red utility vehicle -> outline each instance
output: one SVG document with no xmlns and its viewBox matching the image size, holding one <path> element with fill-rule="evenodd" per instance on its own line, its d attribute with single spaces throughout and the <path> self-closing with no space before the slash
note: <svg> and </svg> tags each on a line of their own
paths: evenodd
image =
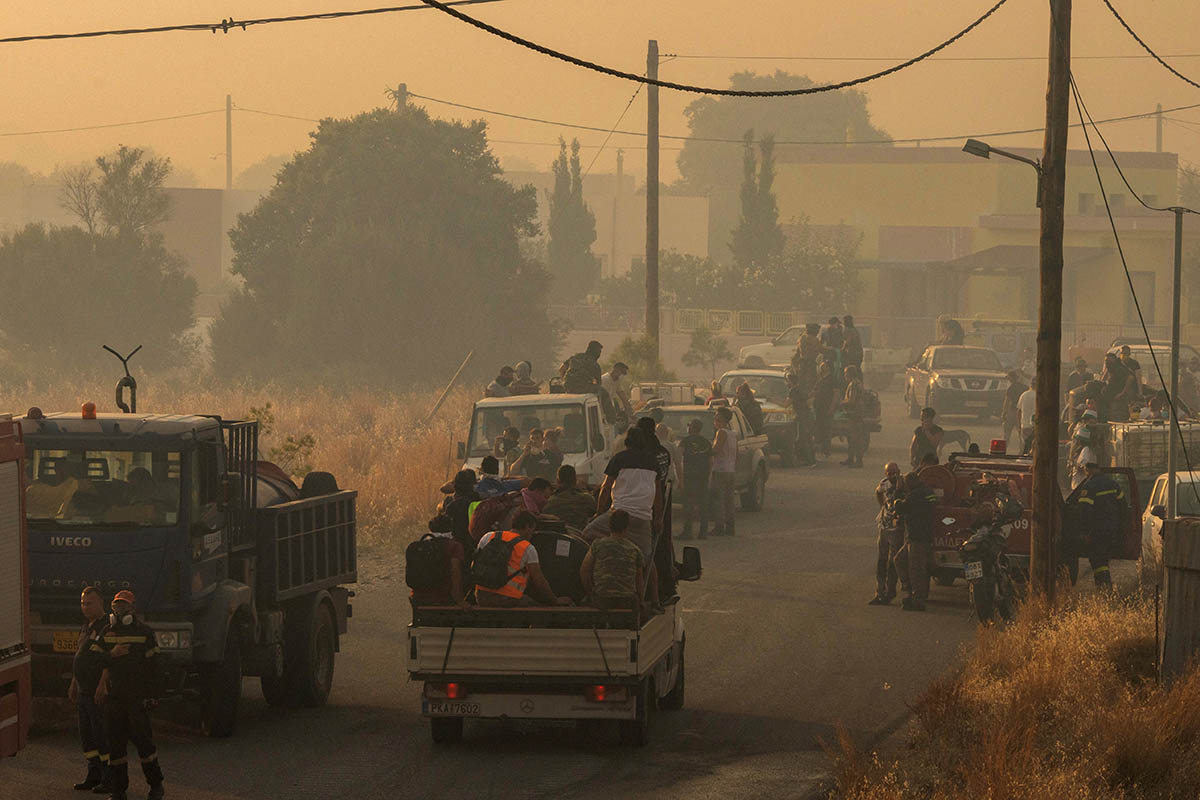
<svg viewBox="0 0 1200 800">
<path fill-rule="evenodd" d="M 19 428 L 9 416 L 0 417 L 0 756 L 11 756 L 25 746 L 31 719 L 31 673 L 29 585 L 27 553 L 27 534 L 24 507 L 24 449 Z"/>
</svg>

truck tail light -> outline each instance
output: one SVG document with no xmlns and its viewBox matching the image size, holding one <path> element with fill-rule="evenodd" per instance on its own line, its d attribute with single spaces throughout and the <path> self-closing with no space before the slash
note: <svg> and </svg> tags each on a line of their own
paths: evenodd
<svg viewBox="0 0 1200 800">
<path fill-rule="evenodd" d="M 594 685 L 585 687 L 584 693 L 585 699 L 591 702 L 622 702 L 628 699 L 628 688 L 621 686 Z"/>
<path fill-rule="evenodd" d="M 1006 455 L 1007 442 L 1003 439 L 993 439 L 990 443 L 990 454 L 995 455 Z"/>
<path fill-rule="evenodd" d="M 465 685 L 457 682 L 450 682 L 448 683 L 427 683 L 425 692 L 426 696 L 431 697 L 449 699 L 461 699 L 465 697 L 467 693 Z"/>
</svg>

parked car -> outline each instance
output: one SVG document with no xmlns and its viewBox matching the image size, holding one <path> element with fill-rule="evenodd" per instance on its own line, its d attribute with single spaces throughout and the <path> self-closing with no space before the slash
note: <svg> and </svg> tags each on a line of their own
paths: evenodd
<svg viewBox="0 0 1200 800">
<path fill-rule="evenodd" d="M 779 455 L 783 466 L 790 466 L 795 461 L 796 421 L 788 399 L 789 386 L 785 372 L 781 369 L 739 369 L 726 372 L 720 379 L 721 392 L 732 401 L 738 386 L 743 382 L 748 383 L 763 409 L 763 432 L 768 438 L 770 452 Z"/>
<path fill-rule="evenodd" d="M 1144 564 L 1153 564 L 1162 560 L 1162 534 L 1163 522 L 1166 517 L 1167 491 L 1168 474 L 1161 474 L 1155 481 L 1142 516 L 1142 559 Z M 1200 472 L 1182 472 L 1176 472 L 1176 506 L 1178 515 L 1182 517 L 1200 517 Z"/>
<path fill-rule="evenodd" d="M 902 373 L 911 356 L 909 348 L 885 348 L 872 346 L 871 329 L 869 325 L 856 325 L 864 347 L 864 355 L 862 367 L 865 384 L 878 389 L 886 388 L 895 375 Z M 804 331 L 804 325 L 795 325 L 790 327 L 769 342 L 744 346 L 740 349 L 738 363 L 742 368 L 754 369 L 789 366 L 799 338 Z M 823 326 L 828 317 L 810 320 Z"/>
<path fill-rule="evenodd" d="M 748 511 L 761 511 L 765 497 L 765 487 L 768 477 L 768 466 L 765 451 L 768 441 L 766 435 L 755 435 L 740 410 L 733 407 L 732 431 L 737 435 L 737 454 L 735 480 L 735 489 L 740 495 L 742 509 Z M 687 434 L 687 424 L 694 419 L 700 419 L 703 424 L 700 434 L 710 440 L 714 437 L 714 409 L 684 405 L 663 407 L 663 422 L 673 431 L 676 441 Z"/>
<path fill-rule="evenodd" d="M 988 348 L 967 346 L 935 345 L 926 348 L 920 359 L 907 369 L 905 381 L 904 398 L 911 417 L 918 418 L 921 407 L 933 407 L 938 413 L 957 414 L 974 414 L 984 418 L 1000 414 L 1006 387 L 1006 373 L 995 351 Z"/>
</svg>

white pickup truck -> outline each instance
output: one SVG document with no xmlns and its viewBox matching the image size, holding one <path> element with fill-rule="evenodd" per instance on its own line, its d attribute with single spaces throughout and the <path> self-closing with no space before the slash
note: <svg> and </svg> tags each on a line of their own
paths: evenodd
<svg viewBox="0 0 1200 800">
<path fill-rule="evenodd" d="M 902 373 L 911 360 L 911 351 L 907 348 L 887 348 L 871 347 L 870 326 L 858 325 L 864 345 L 864 358 L 862 367 L 866 384 L 876 390 L 885 389 L 896 375 Z M 769 342 L 743 346 L 739 352 L 738 363 L 740 367 L 750 369 L 789 365 L 799 339 L 805 329 L 803 325 L 795 325 L 787 329 Z"/>
<path fill-rule="evenodd" d="M 635 610 L 605 610 L 583 606 L 500 608 L 415 607 L 408 633 L 408 668 L 411 680 L 423 682 L 422 714 L 429 718 L 434 742 L 448 745 L 462 740 L 465 719 L 594 720 L 617 721 L 621 742 L 639 747 L 649 740 L 656 711 L 682 708 L 685 688 L 684 654 L 686 641 L 680 598 L 675 595 L 658 614 L 644 616 Z M 679 580 L 697 580 L 700 576 L 700 554 L 696 548 L 684 547 Z"/>
<path fill-rule="evenodd" d="M 575 467 L 578 476 L 593 486 L 603 482 L 603 472 L 614 451 L 613 425 L 604 424 L 599 397 L 593 394 L 532 394 L 482 399 L 475 403 L 467 442 L 459 444 L 459 456 L 464 462 L 461 467 L 479 470 L 483 458 L 493 453 L 494 440 L 508 427 L 516 427 L 524 438 L 532 428 L 559 428 L 563 432 L 558 443 L 564 454 L 563 463 Z"/>
</svg>

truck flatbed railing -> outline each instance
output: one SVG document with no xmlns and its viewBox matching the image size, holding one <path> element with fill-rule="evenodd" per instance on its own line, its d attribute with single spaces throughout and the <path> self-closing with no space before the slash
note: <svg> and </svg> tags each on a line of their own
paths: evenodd
<svg viewBox="0 0 1200 800">
<path fill-rule="evenodd" d="M 259 590 L 276 602 L 282 602 L 320 590 L 357 582 L 355 491 L 341 491 L 258 509 L 258 549 L 262 579 Z"/>
</svg>

